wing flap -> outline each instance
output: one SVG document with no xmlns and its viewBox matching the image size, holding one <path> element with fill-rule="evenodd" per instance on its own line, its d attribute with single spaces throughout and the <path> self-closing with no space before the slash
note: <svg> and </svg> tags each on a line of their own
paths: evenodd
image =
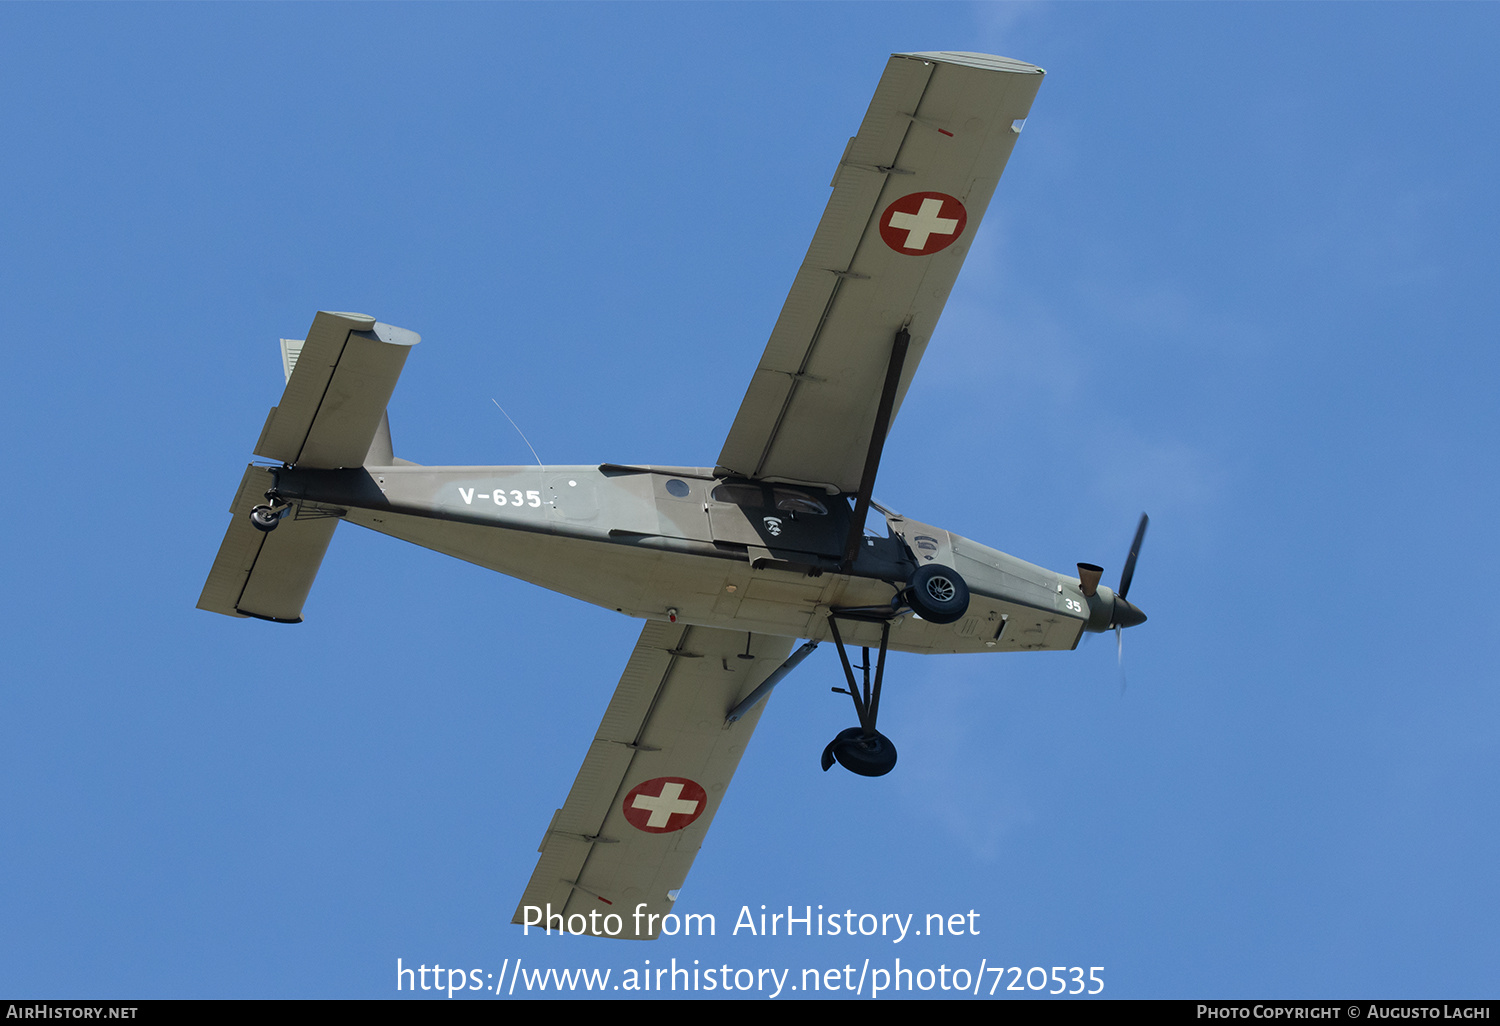
<svg viewBox="0 0 1500 1026">
<path fill-rule="evenodd" d="M 965 54 L 893 55 L 864 119 L 835 176 L 833 192 L 719 458 L 720 470 L 742 476 L 828 485 L 851 494 L 858 489 L 895 334 L 905 326 L 912 337 L 894 406 L 898 410 L 1017 137 L 1013 122 L 1025 119 L 1043 76 L 1039 68 L 1002 58 Z M 942 244 L 929 250 L 928 238 Z"/>
<path fill-rule="evenodd" d="M 539 850 L 541 857 L 514 916 L 514 922 L 538 924 L 548 911 L 564 918 L 581 915 L 590 934 L 646 939 L 656 936 L 695 858 L 765 703 L 728 728 L 723 723 L 728 712 L 787 658 L 793 639 L 756 635 L 747 637 L 752 658 L 746 660 L 747 634 L 650 621 L 643 630 L 563 808 L 556 813 Z M 621 917 L 618 931 L 610 934 L 603 918 L 612 912 Z M 635 913 L 641 911 L 639 936 Z"/>
</svg>

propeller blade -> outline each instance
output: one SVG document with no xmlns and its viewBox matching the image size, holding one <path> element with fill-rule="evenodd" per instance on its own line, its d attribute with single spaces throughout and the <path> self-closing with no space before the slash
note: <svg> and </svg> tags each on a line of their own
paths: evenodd
<svg viewBox="0 0 1500 1026">
<path fill-rule="evenodd" d="M 1121 575 L 1119 586 L 1116 591 L 1120 598 L 1125 598 L 1130 587 L 1141 545 L 1149 523 L 1149 517 L 1143 512 Z"/>
<path fill-rule="evenodd" d="M 1121 627 L 1116 626 L 1115 631 L 1117 638 L 1117 664 L 1119 669 L 1121 685 L 1121 696 L 1123 697 L 1126 692 L 1126 678 L 1123 666 L 1123 633 Z"/>
</svg>

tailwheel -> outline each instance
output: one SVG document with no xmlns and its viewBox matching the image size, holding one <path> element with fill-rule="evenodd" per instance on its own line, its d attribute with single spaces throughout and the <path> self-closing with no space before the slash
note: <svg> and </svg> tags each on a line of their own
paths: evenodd
<svg viewBox="0 0 1500 1026">
<path fill-rule="evenodd" d="M 251 523 L 259 531 L 269 533 L 277 527 L 282 519 L 290 510 L 291 506 L 282 499 L 275 484 L 263 494 L 267 502 L 254 507 L 247 516 Z"/>
<path fill-rule="evenodd" d="M 250 512 L 249 517 L 251 524 L 257 529 L 263 532 L 270 532 L 276 528 L 287 507 L 283 506 L 279 510 L 267 505 L 258 505 Z"/>
<path fill-rule="evenodd" d="M 873 730 L 867 735 L 863 727 L 852 727 L 843 731 L 825 748 L 822 758 L 823 771 L 830 769 L 835 760 L 845 768 L 857 774 L 869 777 L 876 777 L 884 775 L 893 769 L 897 760 L 897 752 L 893 743 L 878 731 Z"/>
</svg>

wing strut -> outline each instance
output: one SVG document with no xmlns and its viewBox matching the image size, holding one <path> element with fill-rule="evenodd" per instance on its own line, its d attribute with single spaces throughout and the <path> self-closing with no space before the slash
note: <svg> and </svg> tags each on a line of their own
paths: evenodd
<svg viewBox="0 0 1500 1026">
<path fill-rule="evenodd" d="M 769 695 L 772 689 L 818 647 L 818 641 L 807 641 L 779 667 L 726 715 L 725 726 L 735 723 L 762 700 Z"/>
<path fill-rule="evenodd" d="M 892 412 L 910 341 L 909 331 L 904 325 L 895 335 L 884 386 L 881 394 L 859 487 L 844 556 L 844 567 L 852 566 L 858 554 L 863 537 L 864 522 L 871 502 L 874 484 L 891 420 Z"/>
</svg>

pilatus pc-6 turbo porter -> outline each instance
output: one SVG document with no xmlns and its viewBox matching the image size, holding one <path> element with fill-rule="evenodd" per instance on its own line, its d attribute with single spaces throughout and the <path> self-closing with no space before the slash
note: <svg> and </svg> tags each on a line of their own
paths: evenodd
<svg viewBox="0 0 1500 1026">
<path fill-rule="evenodd" d="M 886 652 L 977 653 L 1073 649 L 1083 634 L 1141 624 L 1146 616 L 1126 598 L 1146 521 L 1143 516 L 1117 588 L 1102 586 L 1100 566 L 1079 563 L 1077 575 L 1055 573 L 881 506 L 871 499 L 884 443 L 1044 76 L 1041 68 L 993 55 L 939 52 L 894 55 L 834 174 L 831 197 L 715 465 L 703 467 L 610 463 L 555 467 L 429 467 L 394 457 L 386 407 L 417 335 L 356 313 L 318 313 L 304 341 L 282 341 L 286 386 L 253 451 L 275 465 L 249 465 L 232 506 L 233 518 L 197 605 L 227 615 L 296 624 L 326 549 L 340 521 L 360 525 L 646 621 L 568 797 L 549 823 L 515 920 L 541 908 L 574 922 L 592 912 L 657 925 L 671 909 L 773 687 L 824 640 L 836 645 L 859 725 L 841 731 L 822 753 L 822 764 L 878 777 L 896 764 L 896 748 L 877 728 Z M 600 928 L 597 914 L 591 932 L 649 937 L 657 931 Z M 864 530 L 871 507 L 884 516 L 886 532 Z"/>
</svg>

